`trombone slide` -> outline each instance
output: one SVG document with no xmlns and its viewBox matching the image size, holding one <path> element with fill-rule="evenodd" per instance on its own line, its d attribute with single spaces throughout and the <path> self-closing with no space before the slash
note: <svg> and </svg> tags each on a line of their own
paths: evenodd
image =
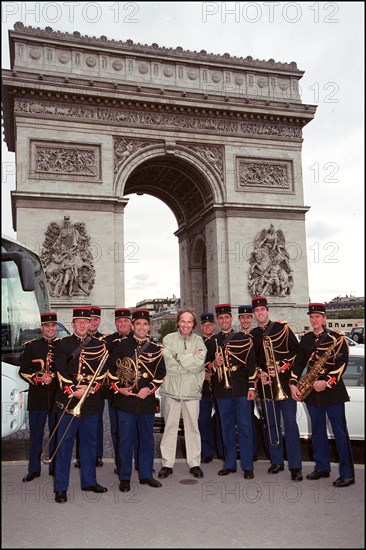
<svg viewBox="0 0 366 550">
<path fill-rule="evenodd" d="M 50 464 L 54 458 L 64 439 L 75 417 L 80 418 L 81 416 L 81 411 L 86 399 L 87 398 L 96 379 L 99 375 L 109 355 L 109 351 L 106 351 L 103 356 L 91 379 L 82 396 L 74 408 L 69 408 L 69 404 L 71 403 L 71 399 L 63 411 L 54 429 L 50 435 L 47 443 L 41 453 L 41 461 L 45 464 Z M 56 437 L 58 427 L 65 414 L 66 413 L 71 415 L 70 420 L 62 436 L 52 454 L 47 460 L 46 454 L 54 437 Z"/>
</svg>

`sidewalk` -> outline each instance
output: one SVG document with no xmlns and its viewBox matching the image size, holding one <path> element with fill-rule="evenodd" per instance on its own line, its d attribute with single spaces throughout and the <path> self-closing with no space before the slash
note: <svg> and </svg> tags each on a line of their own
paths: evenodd
<svg viewBox="0 0 366 550">
<path fill-rule="evenodd" d="M 113 473 L 114 463 L 112 459 L 105 459 L 103 467 L 97 469 L 98 482 L 110 490 L 102 495 L 80 491 L 79 470 L 72 467 L 67 503 L 55 504 L 52 479 L 47 473 L 47 467 L 43 466 L 41 477 L 29 483 L 22 483 L 21 479 L 27 472 L 27 461 L 2 462 L 2 548 L 11 548 L 364 548 L 364 465 L 356 465 L 356 485 L 337 490 L 331 483 L 338 477 L 338 464 L 332 464 L 331 478 L 313 482 L 304 478 L 313 468 L 313 463 L 303 463 L 304 482 L 292 483 L 288 469 L 274 476 L 267 473 L 268 461 L 259 460 L 255 465 L 255 479 L 245 481 L 241 471 L 223 478 L 216 475 L 223 463 L 217 460 L 201 466 L 206 476 L 198 481 L 192 477 L 184 459 L 177 459 L 173 474 L 162 481 L 164 487 L 155 489 L 138 483 L 137 472 L 133 473 L 130 493 L 121 493 L 117 476 Z M 155 460 L 156 477 L 161 464 Z"/>
</svg>

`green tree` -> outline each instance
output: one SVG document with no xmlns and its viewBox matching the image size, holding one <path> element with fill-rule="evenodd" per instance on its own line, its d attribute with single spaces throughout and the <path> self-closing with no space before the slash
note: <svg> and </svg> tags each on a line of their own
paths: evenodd
<svg viewBox="0 0 366 550">
<path fill-rule="evenodd" d="M 165 321 L 161 324 L 161 325 L 158 331 L 159 335 L 159 342 L 162 343 L 163 338 L 168 334 L 174 332 L 176 332 L 177 328 L 175 319 L 170 319 Z"/>
</svg>

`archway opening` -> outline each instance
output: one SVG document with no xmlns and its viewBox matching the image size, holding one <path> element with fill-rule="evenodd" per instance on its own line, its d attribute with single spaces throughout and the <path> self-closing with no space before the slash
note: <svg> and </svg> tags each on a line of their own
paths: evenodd
<svg viewBox="0 0 366 550">
<path fill-rule="evenodd" d="M 177 222 L 170 208 L 160 200 L 148 195 L 132 194 L 125 197 L 130 199 L 125 209 L 124 226 L 125 302 L 127 307 L 135 307 L 138 302 L 147 299 L 180 297 L 179 251 L 177 237 L 173 234 L 177 229 Z"/>
<path fill-rule="evenodd" d="M 133 293 L 140 292 L 140 300 L 154 298 L 159 288 L 165 290 L 164 295 L 177 293 L 183 306 L 190 305 L 200 311 L 207 302 L 207 275 L 205 246 L 203 234 L 205 229 L 205 214 L 213 203 L 213 193 L 207 180 L 199 169 L 192 164 L 176 156 L 160 154 L 153 158 L 146 159 L 138 164 L 129 175 L 124 186 L 124 197 L 130 200 L 125 209 L 125 248 L 129 246 L 136 251 L 135 262 L 125 263 L 125 275 L 126 303 L 130 303 Z M 192 247 L 198 236 L 202 239 L 200 261 L 191 254 Z M 171 249 L 172 243 L 167 236 L 169 231 L 176 234 L 179 240 L 179 248 Z M 143 251 L 150 254 L 152 260 L 141 265 Z M 178 269 L 172 267 L 172 260 L 179 255 Z M 131 227 L 130 233 L 130 220 L 138 220 L 139 224 Z M 164 203 L 170 211 L 164 209 L 160 201 Z M 171 221 L 171 213 L 175 218 L 175 225 Z M 141 238 L 145 232 L 147 241 Z M 154 202 L 152 197 L 160 200 Z M 142 288 L 146 282 L 147 288 Z M 145 195 L 149 196 L 142 200 Z"/>
</svg>

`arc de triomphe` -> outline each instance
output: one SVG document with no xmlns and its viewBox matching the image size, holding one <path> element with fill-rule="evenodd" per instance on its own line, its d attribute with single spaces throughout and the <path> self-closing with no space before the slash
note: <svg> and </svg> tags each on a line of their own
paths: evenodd
<svg viewBox="0 0 366 550">
<path fill-rule="evenodd" d="M 3 71 L 3 95 L 5 139 L 9 150 L 16 153 L 16 189 L 12 194 L 13 220 L 18 239 L 40 253 L 45 264 L 54 308 L 62 322 L 69 322 L 73 305 L 98 304 L 103 308 L 104 323 L 112 325 L 114 308 L 126 305 L 124 294 L 124 210 L 129 207 L 126 195 L 147 193 L 169 205 L 177 220 L 181 279 L 181 306 L 193 305 L 198 311 L 213 310 L 215 303 L 230 302 L 234 305 L 250 302 L 252 295 L 266 293 L 275 316 L 294 323 L 304 318 L 309 295 L 305 235 L 305 217 L 308 207 L 304 206 L 301 162 L 302 128 L 314 117 L 315 107 L 301 103 L 298 84 L 303 74 L 295 64 L 210 54 L 134 43 L 82 36 L 77 32 L 67 33 L 31 28 L 18 22 L 9 33 L 11 69 Z"/>
</svg>

